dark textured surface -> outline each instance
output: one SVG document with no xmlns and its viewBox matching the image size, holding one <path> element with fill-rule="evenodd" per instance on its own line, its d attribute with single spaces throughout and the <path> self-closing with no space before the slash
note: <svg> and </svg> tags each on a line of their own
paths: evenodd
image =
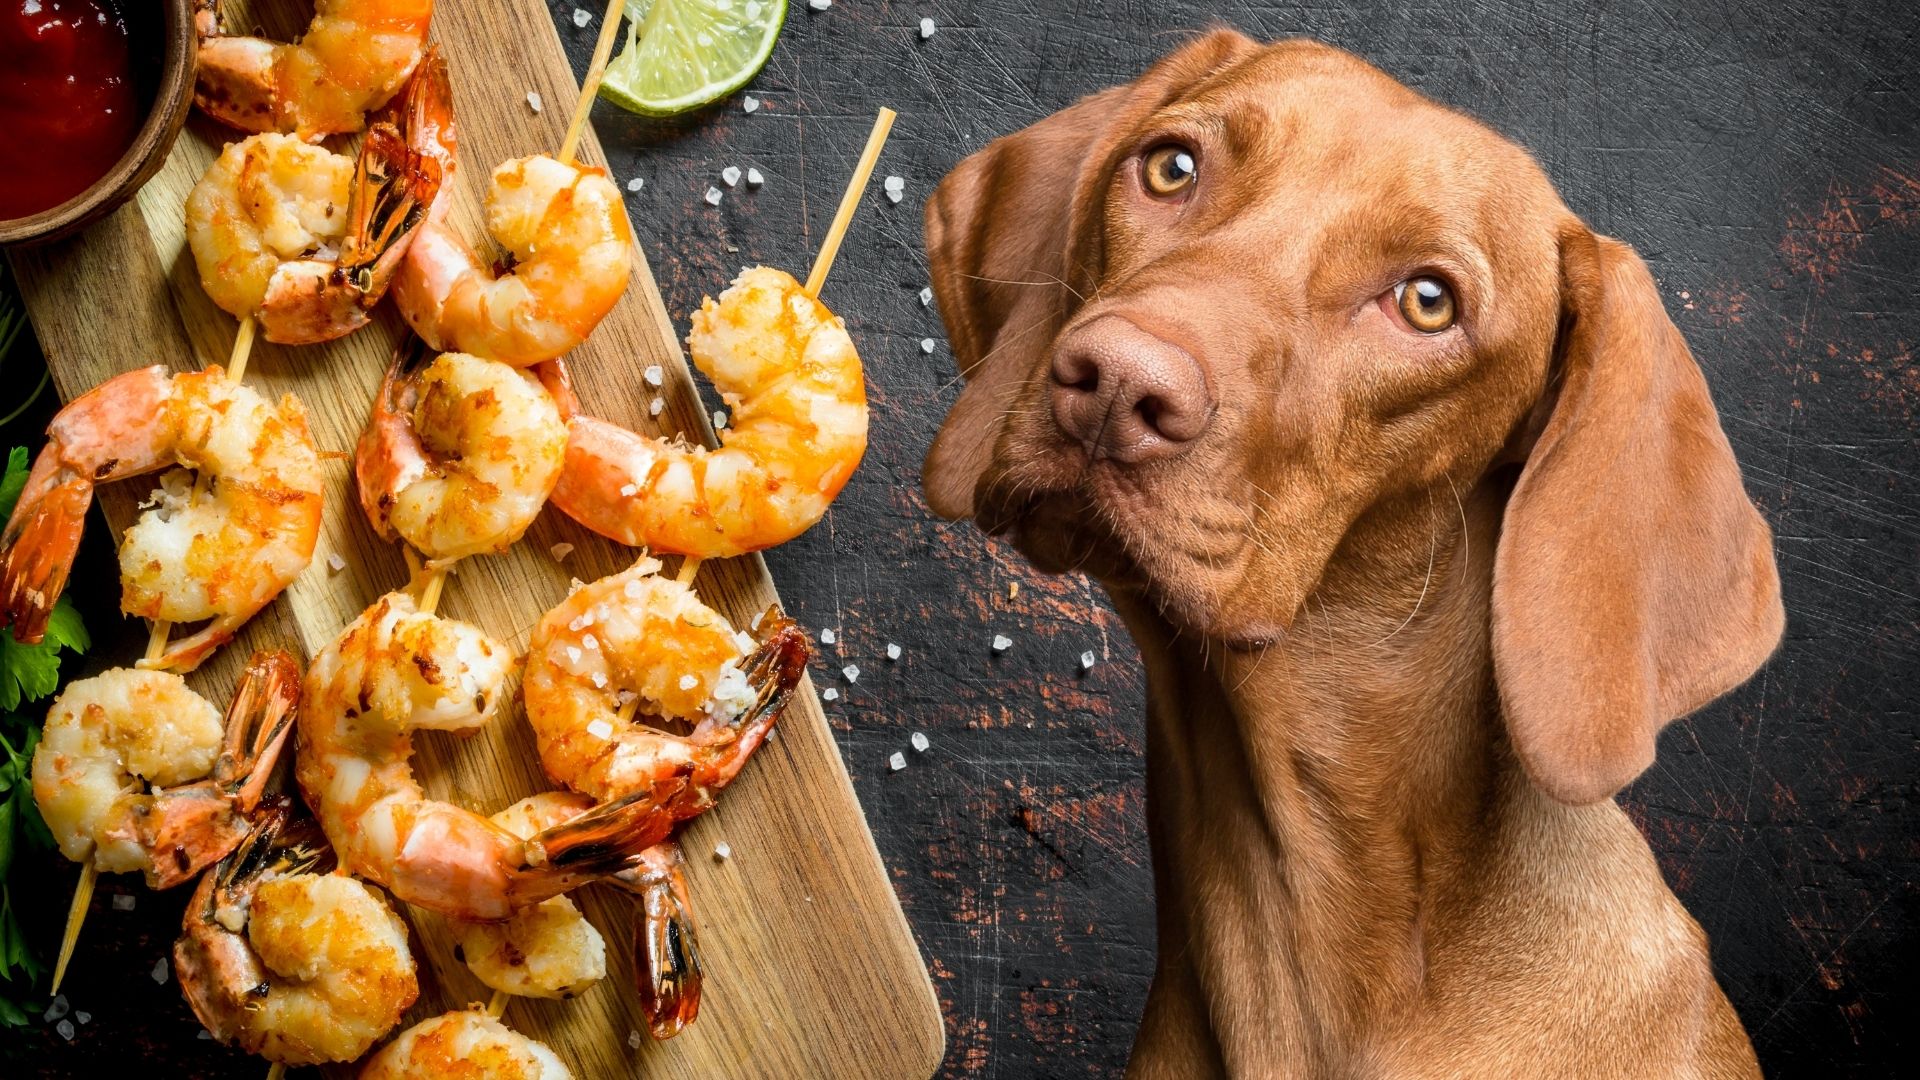
<svg viewBox="0 0 1920 1080">
<path fill-rule="evenodd" d="M 871 3 L 843 0 L 822 14 L 797 6 L 747 115 L 739 97 L 678 124 L 643 122 L 603 106 L 594 117 L 620 179 L 646 178 L 629 203 L 671 311 L 683 313 L 747 262 L 805 269 L 878 104 L 902 113 L 880 171 L 907 181 L 899 206 L 872 187 L 826 291 L 867 357 L 874 449 L 824 525 L 767 557 L 784 597 L 804 622 L 840 632 L 817 676 L 842 693 L 828 708 L 878 843 L 928 958 L 949 1024 L 948 1077 L 1118 1076 L 1152 967 L 1151 888 L 1143 820 L 1139 666 L 1105 601 L 1081 579 L 1040 579 L 1006 548 L 930 517 L 918 492 L 918 462 L 956 388 L 937 317 L 917 297 L 926 280 L 918 206 L 957 158 L 1089 91 L 1128 78 L 1191 30 L 1221 20 L 1263 37 L 1308 33 L 1355 50 L 1434 97 L 1473 112 L 1534 150 L 1580 214 L 1641 248 L 1709 378 L 1752 492 L 1776 529 L 1790 623 L 1785 647 L 1752 684 L 1666 734 L 1657 766 L 1624 797 L 1681 897 L 1711 936 L 1720 973 L 1772 1076 L 1880 1076 L 1911 1057 L 1916 931 L 1915 679 L 1920 677 L 1919 402 L 1920 154 L 1916 17 L 1910 5 L 1703 2 L 1578 5 L 1470 0 L 1466 4 Z M 98 902 L 71 979 L 76 1006 L 96 1015 L 74 1048 L 44 1029 L 0 1043 L 50 1077 L 135 1061 L 154 1075 L 258 1077 L 259 1066 L 199 1041 L 173 986 L 155 987 L 146 974 L 172 934 L 182 899 L 144 894 L 131 914 Z M 766 186 L 730 189 L 717 209 L 700 200 L 727 164 L 759 167 Z M 56 881 L 34 914 L 53 934 L 71 869 L 50 863 Z M 576 30 L 565 1 L 553 7 L 578 68 L 599 24 Z M 850 662 L 863 670 L 854 686 L 831 670 Z M 915 729 L 934 743 L 922 756 L 906 744 Z M 931 41 L 917 37 L 923 14 L 941 25 Z M 1089 648 L 1100 662 L 1083 675 L 1076 657 Z"/>
</svg>

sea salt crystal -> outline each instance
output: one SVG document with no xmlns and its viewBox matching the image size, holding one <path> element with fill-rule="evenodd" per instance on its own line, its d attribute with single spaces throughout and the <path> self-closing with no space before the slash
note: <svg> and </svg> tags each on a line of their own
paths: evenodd
<svg viewBox="0 0 1920 1080">
<path fill-rule="evenodd" d="M 198 1033 L 196 1037 L 202 1041 L 213 1041 L 213 1036 L 209 1031 L 203 1028 Z"/>
<path fill-rule="evenodd" d="M 923 353 L 930 354 L 934 352 L 937 344 L 934 338 L 922 338 L 920 342 L 920 347 Z"/>
<path fill-rule="evenodd" d="M 74 1018 L 79 1024 L 84 1025 L 90 1023 L 93 1017 L 91 1013 L 86 1011 L 75 1011 Z"/>
<path fill-rule="evenodd" d="M 643 370 L 643 378 L 648 385 L 658 388 L 663 385 L 664 373 L 662 366 L 654 363 Z"/>
<path fill-rule="evenodd" d="M 843 675 L 849 683 L 857 683 L 859 677 L 861 673 L 860 668 L 856 665 L 849 664 L 842 669 Z"/>
<path fill-rule="evenodd" d="M 630 1031 L 627 1041 L 630 1048 L 637 1049 L 643 1044 L 643 1038 L 640 1032 L 636 1029 Z"/>
<path fill-rule="evenodd" d="M 1080 653 L 1080 663 L 1082 670 L 1089 670 L 1095 665 L 1096 659 L 1094 652 L 1090 650 Z"/>
<path fill-rule="evenodd" d="M 742 171 L 736 166 L 729 165 L 722 170 L 721 177 L 728 187 L 736 186 L 742 175 Z"/>
<path fill-rule="evenodd" d="M 837 639 L 835 631 L 830 628 L 823 628 L 820 632 L 819 639 L 822 644 L 830 645 L 835 643 Z"/>
<path fill-rule="evenodd" d="M 589 634 L 584 637 L 583 642 L 584 647 L 588 650 L 597 650 L 599 647 L 597 640 L 593 635 Z"/>
<path fill-rule="evenodd" d="M 626 187 L 629 192 L 638 192 L 642 190 L 645 182 L 644 178 L 636 177 L 631 179 L 627 182 Z"/>
<path fill-rule="evenodd" d="M 822 699 L 829 702 L 835 701 L 839 699 L 839 691 L 835 688 L 829 687 L 822 690 Z"/>
<path fill-rule="evenodd" d="M 330 552 L 326 561 L 332 572 L 337 573 L 343 570 L 346 566 L 346 562 L 342 556 L 336 552 Z"/>
<path fill-rule="evenodd" d="M 600 739 L 610 739 L 613 732 L 613 727 L 609 722 L 603 719 L 596 719 L 588 724 L 586 729 L 590 735 Z"/>
<path fill-rule="evenodd" d="M 570 662 L 577 665 L 581 661 L 583 654 L 579 647 L 570 645 L 565 648 Z"/>
<path fill-rule="evenodd" d="M 890 175 L 885 178 L 883 185 L 885 193 L 890 202 L 897 204 L 901 202 L 904 194 L 905 182 L 902 177 L 895 175 Z"/>
<path fill-rule="evenodd" d="M 73 1040 L 76 1030 L 72 1021 L 62 1019 L 56 1026 L 57 1032 L 65 1039 L 70 1042 Z"/>
<path fill-rule="evenodd" d="M 723 430 L 727 427 L 728 421 L 727 415 L 724 411 L 716 410 L 712 415 L 713 427 L 717 430 Z"/>
<path fill-rule="evenodd" d="M 532 111 L 537 114 L 541 112 L 543 108 L 541 96 L 536 91 L 529 91 L 526 96 L 527 103 Z"/>
<path fill-rule="evenodd" d="M 894 643 L 888 643 L 885 650 L 888 661 L 897 661 L 900 657 L 902 653 L 901 647 Z"/>
<path fill-rule="evenodd" d="M 905 769 L 907 763 L 904 753 L 896 751 L 888 759 L 891 770 L 896 772 Z"/>
<path fill-rule="evenodd" d="M 1012 642 L 1011 638 L 1003 634 L 996 634 L 993 638 L 991 643 L 994 651 L 998 652 L 1002 652 L 1011 647 Z"/>
<path fill-rule="evenodd" d="M 622 486 L 619 490 L 619 494 L 624 497 L 631 497 L 637 494 L 637 484 L 629 483 Z"/>
<path fill-rule="evenodd" d="M 744 112 L 751 114 L 758 110 L 761 104 L 760 100 L 756 96 L 749 95 L 744 98 L 743 105 Z"/>
<path fill-rule="evenodd" d="M 832 5 L 832 0 L 808 0 L 808 6 L 815 12 L 828 10 Z"/>
<path fill-rule="evenodd" d="M 756 168 L 750 167 L 746 173 L 746 180 L 750 187 L 758 187 L 764 184 L 765 178 L 763 174 Z"/>
<path fill-rule="evenodd" d="M 163 985 L 167 982 L 169 975 L 169 969 L 167 959 L 162 956 L 155 964 L 150 973 L 150 977 L 158 984 Z"/>
<path fill-rule="evenodd" d="M 112 906 L 114 910 L 123 911 L 129 911 L 134 910 L 136 903 L 136 897 L 132 894 L 117 894 L 112 899 Z"/>
<path fill-rule="evenodd" d="M 920 301 L 923 306 L 931 306 L 933 299 L 933 291 L 930 286 L 923 287 L 919 294 Z"/>
<path fill-rule="evenodd" d="M 68 1015 L 71 1007 L 66 995 L 60 994 L 53 998 L 43 1015 L 44 1022 L 52 1023 Z"/>
<path fill-rule="evenodd" d="M 698 686 L 699 681 L 697 677 L 689 674 L 681 676 L 678 682 L 679 689 L 684 690 L 691 690 Z"/>
<path fill-rule="evenodd" d="M 591 681 L 596 688 L 604 689 L 607 684 L 607 677 L 603 671 L 594 671 L 591 676 Z"/>
<path fill-rule="evenodd" d="M 551 545 L 549 550 L 552 558 L 556 561 L 562 561 L 568 557 L 576 547 L 572 543 L 558 542 Z"/>
<path fill-rule="evenodd" d="M 924 733 L 915 730 L 910 737 L 910 743 L 915 751 L 923 753 L 929 749 L 930 745 L 930 741 Z"/>
<path fill-rule="evenodd" d="M 736 631 L 734 635 L 735 646 L 743 653 L 751 653 L 757 645 L 754 639 L 745 632 Z"/>
<path fill-rule="evenodd" d="M 919 33 L 922 40 L 928 39 L 936 33 L 937 28 L 933 19 L 929 17 L 922 17 L 919 22 Z"/>
<path fill-rule="evenodd" d="M 716 187 L 710 186 L 707 190 L 704 197 L 706 202 L 710 205 L 718 206 L 722 200 L 722 192 Z"/>
<path fill-rule="evenodd" d="M 713 855 L 716 861 L 724 861 L 730 858 L 732 853 L 729 843 L 722 841 L 715 844 L 713 851 Z"/>
<path fill-rule="evenodd" d="M 572 19 L 576 27 L 584 28 L 591 22 L 592 16 L 588 11 L 579 8 L 575 8 L 572 14 Z"/>
</svg>

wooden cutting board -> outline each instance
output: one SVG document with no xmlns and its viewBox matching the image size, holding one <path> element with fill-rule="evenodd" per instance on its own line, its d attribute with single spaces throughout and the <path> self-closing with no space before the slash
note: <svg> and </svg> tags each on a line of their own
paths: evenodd
<svg viewBox="0 0 1920 1080">
<path fill-rule="evenodd" d="M 922 1079 L 944 1053 L 943 1025 L 926 971 L 869 833 L 813 688 L 805 683 L 778 729 L 716 809 L 693 822 L 683 834 L 707 975 L 699 1022 L 675 1040 L 629 1048 L 629 1032 L 645 1031 L 632 983 L 630 898 L 604 887 L 576 894 L 609 945 L 609 978 L 570 1003 L 514 999 L 504 1017 L 510 1025 L 553 1046 L 583 1080 L 617 1076 Z M 10 253 L 60 394 L 69 399 L 115 374 L 158 361 L 183 370 L 226 361 L 237 324 L 205 296 L 184 240 L 184 196 L 234 132 L 195 116 L 160 173 L 128 206 L 69 242 Z M 305 403 L 319 447 L 330 453 L 324 530 L 311 568 L 191 680 L 208 698 L 224 703 L 243 660 L 254 648 L 285 647 L 308 657 L 382 593 L 407 581 L 401 552 L 376 538 L 354 500 L 348 457 L 404 322 L 386 305 L 374 324 L 339 342 L 297 349 L 256 343 L 245 381 L 266 394 L 294 393 Z M 557 149 L 578 89 L 546 6 L 536 0 L 440 0 L 432 31 L 451 68 L 462 157 L 453 212 L 468 237 L 481 237 L 479 199 L 492 166 L 509 158 Z M 641 431 L 682 433 L 713 443 L 712 433 L 644 255 L 635 249 L 633 282 L 615 310 L 569 359 L 585 408 Z M 626 567 L 635 556 L 549 509 L 511 553 L 466 561 L 448 582 L 442 613 L 473 622 L 522 651 L 538 615 L 563 597 L 572 578 L 591 580 Z M 414 766 L 431 794 L 488 814 L 546 787 L 529 729 L 516 708 L 472 739 L 421 737 Z M 458 962 L 443 918 L 409 908 L 422 970 L 422 998 L 406 1023 L 487 998 L 490 993 Z M 706 563 L 695 588 L 738 625 L 777 599 L 762 559 L 752 556 Z M 229 20 L 289 40 L 311 15 L 305 0 L 271 0 L 250 6 L 228 2 Z M 115 534 L 132 521 L 151 483 L 136 480 L 102 491 L 100 502 Z M 668 372 L 665 414 L 650 421 L 641 371 L 654 363 Z M 578 153 L 582 161 L 605 164 L 591 130 Z M 575 545 L 563 562 L 549 552 L 559 541 Z M 717 862 L 710 853 L 724 839 L 733 857 Z M 527 103 L 530 90 L 546 104 L 537 114 Z"/>
</svg>

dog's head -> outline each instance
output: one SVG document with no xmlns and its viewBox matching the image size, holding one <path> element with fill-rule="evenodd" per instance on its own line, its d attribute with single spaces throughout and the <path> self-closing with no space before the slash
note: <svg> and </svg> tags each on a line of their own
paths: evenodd
<svg viewBox="0 0 1920 1080">
<path fill-rule="evenodd" d="M 1495 664 L 1514 745 L 1537 782 L 1569 802 L 1607 797 L 1649 764 L 1658 727 L 1736 685 L 1770 652 L 1783 624 L 1768 530 L 1749 502 L 1702 378 L 1638 257 L 1578 221 L 1528 154 L 1475 121 L 1437 105 L 1347 53 L 1303 40 L 1265 46 L 1221 30 L 1181 48 L 1133 83 L 1095 95 L 966 159 L 943 181 L 926 211 L 933 286 L 967 385 L 927 457 L 923 481 L 935 511 L 1008 535 L 1045 569 L 1081 568 L 1158 606 L 1178 627 L 1235 646 L 1280 637 L 1356 523 L 1376 508 L 1450 486 L 1463 491 L 1504 463 L 1521 463 L 1496 554 L 1493 619 Z"/>
</svg>

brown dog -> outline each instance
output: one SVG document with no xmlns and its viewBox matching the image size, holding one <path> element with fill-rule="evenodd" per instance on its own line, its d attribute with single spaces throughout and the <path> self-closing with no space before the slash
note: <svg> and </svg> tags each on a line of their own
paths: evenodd
<svg viewBox="0 0 1920 1080">
<path fill-rule="evenodd" d="M 943 181 L 926 215 L 934 285 L 967 385 L 928 456 L 923 481 L 935 510 L 1010 535 L 1042 569 L 1087 571 L 1104 583 L 1144 653 L 1148 677 L 1148 790 L 1160 956 L 1129 1070 L 1131 1077 L 1726 1077 L 1758 1075 L 1750 1042 L 1710 971 L 1705 937 L 1664 883 L 1645 841 L 1610 798 L 1651 763 L 1657 731 L 1746 679 L 1777 644 L 1784 622 L 1769 530 L 1748 500 L 1704 382 L 1638 257 L 1579 222 L 1526 153 L 1474 121 L 1435 104 L 1346 53 L 1304 41 L 1263 46 L 1224 30 L 1185 46 L 1132 84 L 1101 93 L 971 156 Z"/>
</svg>

